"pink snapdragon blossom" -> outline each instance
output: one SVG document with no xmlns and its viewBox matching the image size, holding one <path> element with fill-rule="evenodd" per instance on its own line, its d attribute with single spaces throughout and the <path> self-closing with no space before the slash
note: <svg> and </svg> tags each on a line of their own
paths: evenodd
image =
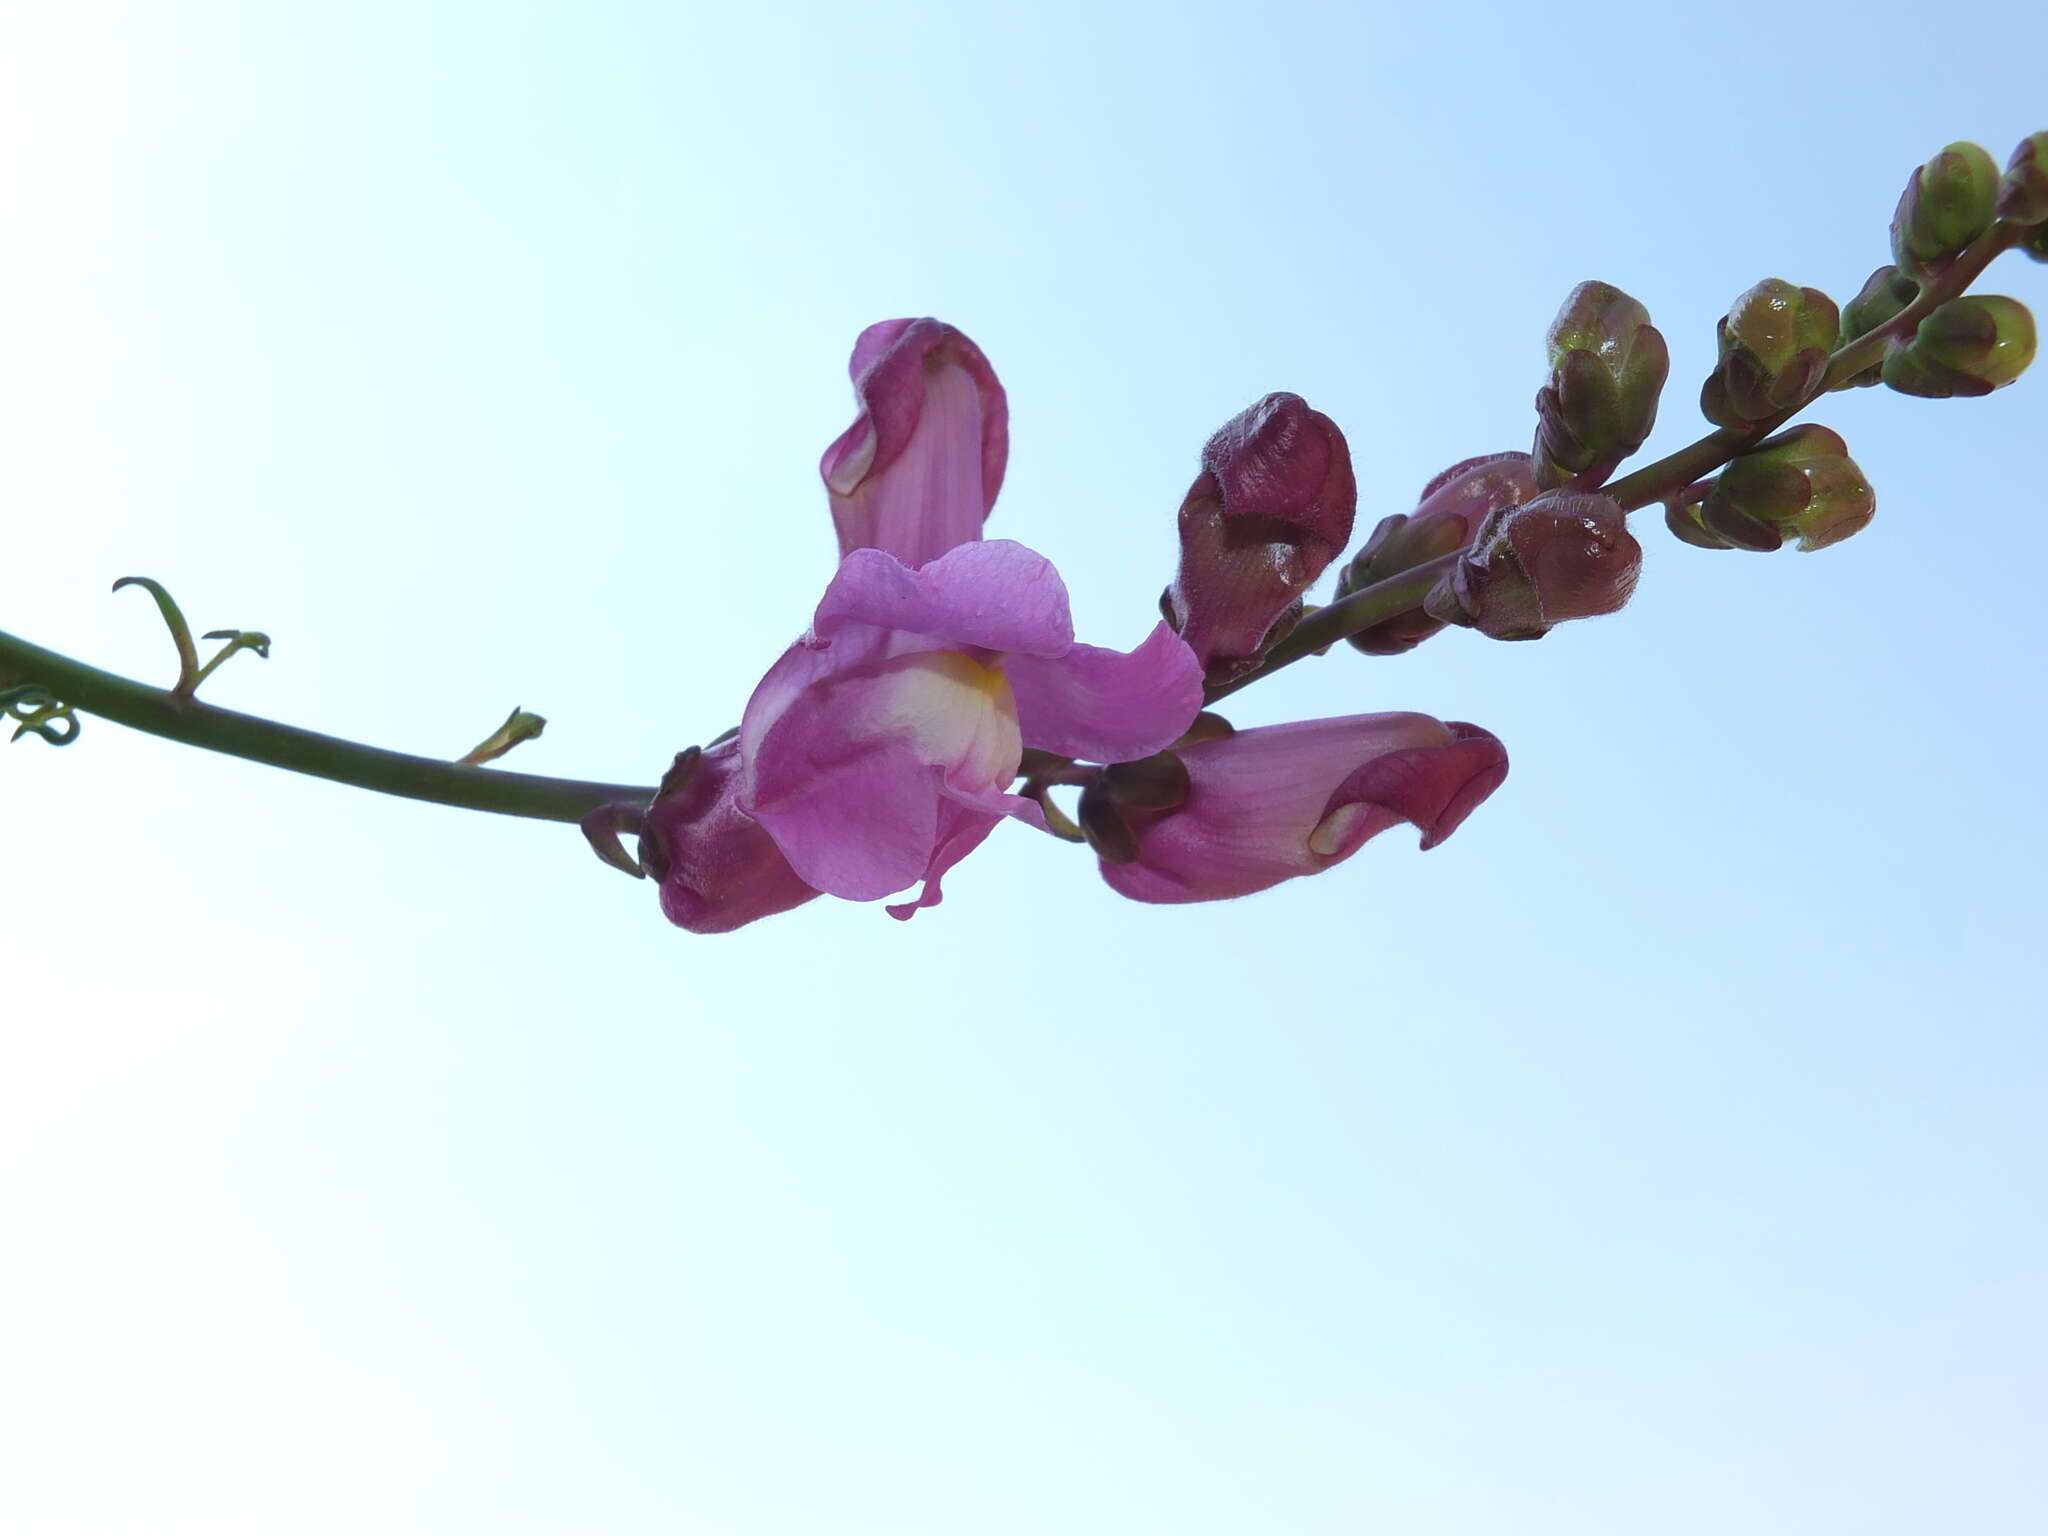
<svg viewBox="0 0 2048 1536">
<path fill-rule="evenodd" d="M 1172 809 L 1132 818 L 1137 857 L 1125 862 L 1101 861 L 1101 875 L 1117 892 L 1142 902 L 1175 903 L 1223 899 L 1256 893 L 1288 879 L 1322 872 L 1349 857 L 1374 836 L 1402 820 L 1420 828 L 1424 850 L 1444 840 L 1507 776 L 1507 756 L 1499 740 L 1478 727 L 1410 712 L 1305 721 L 1246 730 L 1174 749 L 1189 776 L 1187 798 Z"/>
<path fill-rule="evenodd" d="M 862 333 L 851 364 L 863 413 L 821 461 L 844 556 L 805 633 L 766 674 L 741 720 L 735 808 L 764 829 L 800 883 L 851 900 L 872 900 L 923 881 L 918 899 L 888 908 L 898 918 L 941 901 L 941 877 L 1008 815 L 1044 827 L 1037 803 L 1008 793 L 1025 747 L 1106 762 L 1149 756 L 1181 736 L 1202 704 L 1201 665 L 1166 623 L 1128 654 L 1075 643 L 1065 587 L 1049 561 L 1014 541 L 980 541 L 980 529 L 1003 475 L 1008 418 L 1000 386 L 976 347 L 952 328 L 921 320 L 884 322 Z"/>
</svg>

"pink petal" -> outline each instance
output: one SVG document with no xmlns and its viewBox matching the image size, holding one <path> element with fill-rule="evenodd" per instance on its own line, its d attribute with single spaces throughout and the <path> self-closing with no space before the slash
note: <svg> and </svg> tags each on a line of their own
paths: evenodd
<svg viewBox="0 0 2048 1536">
<path fill-rule="evenodd" d="M 1064 584 L 1048 559 L 1010 540 L 963 544 L 915 570 L 882 550 L 856 550 L 844 559 L 814 614 L 813 633 L 829 642 L 849 626 L 866 626 L 915 634 L 935 643 L 1038 656 L 1060 656 L 1072 645 L 1073 631 Z"/>
<path fill-rule="evenodd" d="M 1441 841 L 1506 776 L 1506 756 L 1498 741 L 1475 727 L 1414 714 L 1382 714 L 1313 721 L 1249 730 L 1178 750 L 1191 780 L 1187 802 L 1138 829 L 1139 857 L 1128 864 L 1101 864 L 1106 883 L 1133 900 L 1170 903 L 1221 899 L 1250 894 L 1288 879 L 1327 870 L 1399 820 L 1410 820 L 1422 830 L 1424 848 Z"/>
<path fill-rule="evenodd" d="M 1451 742 L 1393 752 L 1367 762 L 1354 771 L 1334 793 L 1318 831 L 1325 833 L 1332 815 L 1342 807 L 1372 806 L 1385 820 L 1342 848 L 1318 846 L 1320 838 L 1310 839 L 1318 852 L 1337 860 L 1345 857 L 1383 827 L 1404 820 L 1420 830 L 1423 851 L 1439 845 L 1505 780 L 1509 763 L 1502 743 L 1489 732 L 1467 722 L 1445 722 Z"/>
<path fill-rule="evenodd" d="M 926 877 L 942 843 L 959 840 L 947 807 L 966 799 L 989 824 L 1012 809 L 1012 798 L 998 793 L 1015 775 L 1022 749 L 1011 688 L 1001 670 L 957 649 L 915 651 L 878 661 L 858 652 L 845 670 L 829 669 L 836 643 L 819 648 L 799 644 L 778 663 L 750 703 L 740 737 L 745 765 L 739 807 L 765 827 L 799 877 L 811 886 L 848 899 L 873 900 Z M 858 624 L 860 638 L 885 633 Z"/>
<path fill-rule="evenodd" d="M 1000 383 L 980 350 L 955 328 L 927 319 L 883 321 L 861 333 L 849 364 L 862 410 L 852 425 L 826 450 L 819 467 L 830 498 L 843 556 L 859 548 L 882 548 L 915 568 L 964 542 L 975 540 L 1001 486 L 1007 457 L 1007 404 Z"/>
<path fill-rule="evenodd" d="M 993 791 L 970 793 L 949 789 L 939 809 L 940 836 L 925 872 L 923 888 L 915 901 L 892 905 L 886 908 L 890 916 L 906 921 L 922 909 L 939 905 L 943 901 L 942 876 L 981 844 L 1005 815 L 1014 815 L 1044 830 L 1042 809 L 1033 801 Z"/>
<path fill-rule="evenodd" d="M 1014 691 L 1025 744 L 1042 750 L 1102 763 L 1136 760 L 1161 750 L 1184 733 L 1203 704 L 1203 679 L 1200 661 L 1168 624 L 1161 622 L 1140 646 L 1128 653 L 1077 644 L 1059 658 L 1007 656 L 1004 667 Z"/>
<path fill-rule="evenodd" d="M 901 742 L 876 743 L 859 755 L 817 767 L 778 798 L 742 805 L 767 830 L 798 877 L 816 889 L 850 900 L 872 900 L 903 889 L 925 875 L 939 831 L 940 769 L 918 761 L 914 752 Z"/>
</svg>

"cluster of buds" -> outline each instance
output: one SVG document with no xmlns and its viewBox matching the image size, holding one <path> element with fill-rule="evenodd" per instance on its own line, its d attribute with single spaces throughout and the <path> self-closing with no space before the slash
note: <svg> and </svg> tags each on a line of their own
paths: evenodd
<svg viewBox="0 0 2048 1536">
<path fill-rule="evenodd" d="M 1619 463 L 1637 451 L 1655 426 L 1659 397 L 1670 367 L 1667 345 L 1642 304 L 1620 290 L 1604 282 L 1584 282 L 1571 292 L 1545 337 L 1551 373 L 1535 399 L 1538 419 L 1533 455 L 1535 482 L 1542 489 L 1595 487 L 1605 481 Z"/>
<path fill-rule="evenodd" d="M 1702 548 L 1774 551 L 1793 538 L 1802 551 L 1813 551 L 1844 540 L 1868 525 L 1874 515 L 1875 495 L 1840 436 L 1822 425 L 1805 424 L 1769 438 L 1733 460 L 1719 476 L 1691 487 L 1667 503 L 1667 524 L 1681 540 Z"/>
</svg>

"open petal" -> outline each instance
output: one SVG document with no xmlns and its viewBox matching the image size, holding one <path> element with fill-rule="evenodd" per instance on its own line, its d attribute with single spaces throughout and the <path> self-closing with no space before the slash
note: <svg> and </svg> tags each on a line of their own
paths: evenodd
<svg viewBox="0 0 2048 1536">
<path fill-rule="evenodd" d="M 1450 742 L 1392 752 L 1362 764 L 1336 789 L 1310 842 L 1314 852 L 1334 859 L 1347 856 L 1371 836 L 1397 821 L 1408 821 L 1422 833 L 1421 847 L 1427 851 L 1443 841 L 1506 777 L 1509 762 L 1503 744 L 1489 732 L 1465 722 L 1445 722 Z"/>
<path fill-rule="evenodd" d="M 888 741 L 804 776 L 800 785 L 777 797 L 742 806 L 768 832 L 798 877 L 813 888 L 845 899 L 870 901 L 902 890 L 926 874 L 939 830 L 939 769 L 921 762 L 906 744 Z"/>
<path fill-rule="evenodd" d="M 1202 664 L 1167 624 L 1161 622 L 1141 645 L 1129 653 L 1076 644 L 1058 658 L 1008 657 L 1005 668 L 1015 694 L 1024 743 L 1033 748 L 1097 762 L 1131 761 L 1158 752 L 1182 735 L 1201 708 L 1203 696 Z"/>
<path fill-rule="evenodd" d="M 942 881 L 944 874 L 978 847 L 1005 816 L 1015 815 L 1043 829 L 1042 812 L 1035 802 L 994 790 L 962 790 L 948 785 L 938 809 L 939 838 L 926 869 L 922 888 L 916 900 L 888 906 L 888 915 L 906 921 L 920 910 L 938 905 L 943 901 Z"/>
<path fill-rule="evenodd" d="M 942 645 L 960 645 L 1033 656 L 1059 656 L 1072 645 L 1073 631 L 1065 587 L 1051 561 L 1022 545 L 1005 539 L 961 545 L 917 570 L 881 550 L 856 550 L 843 560 L 814 615 L 813 635 L 830 642 L 846 627 L 863 625 L 915 634 Z"/>
<path fill-rule="evenodd" d="M 1007 457 L 1007 404 L 1001 385 L 980 349 L 953 327 L 927 319 L 884 321 L 863 331 L 849 362 L 862 412 L 821 458 L 820 468 L 831 502 L 842 554 L 862 548 L 881 548 L 914 567 L 976 538 L 1001 486 Z"/>
</svg>

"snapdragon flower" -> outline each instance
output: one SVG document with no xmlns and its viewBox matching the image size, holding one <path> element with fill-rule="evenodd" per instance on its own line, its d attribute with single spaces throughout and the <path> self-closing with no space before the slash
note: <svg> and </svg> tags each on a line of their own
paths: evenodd
<svg viewBox="0 0 2048 1536">
<path fill-rule="evenodd" d="M 1038 802 L 1008 793 L 1026 748 L 1105 763 L 1148 756 L 1179 738 L 1202 706 L 1202 666 L 1165 622 L 1129 653 L 1076 643 L 1064 585 L 1048 559 L 1011 540 L 981 541 L 982 524 L 1000 487 L 1007 454 L 1007 406 L 998 380 L 977 347 L 956 329 L 928 319 L 886 321 L 862 333 L 850 364 L 862 412 L 820 462 L 843 555 L 807 630 L 768 671 L 744 710 L 733 777 L 695 823 L 663 827 L 671 869 L 680 868 L 694 826 L 732 841 L 737 835 L 728 810 L 760 827 L 782 862 L 751 866 L 753 885 L 788 893 L 789 883 L 852 900 L 873 900 L 923 882 L 918 897 L 887 909 L 901 919 L 942 900 L 941 878 L 1008 816 L 1045 828 Z M 738 908 L 754 905 L 752 888 L 732 888 L 724 899 Z"/>
</svg>

